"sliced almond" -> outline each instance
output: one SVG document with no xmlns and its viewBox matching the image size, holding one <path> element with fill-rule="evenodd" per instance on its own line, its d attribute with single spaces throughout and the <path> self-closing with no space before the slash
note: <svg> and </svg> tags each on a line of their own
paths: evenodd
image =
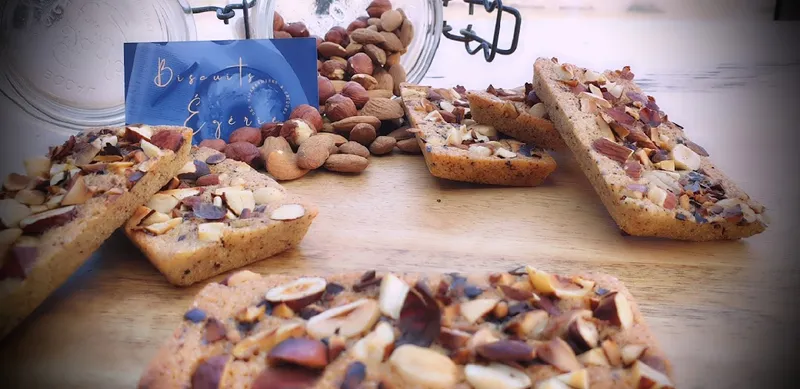
<svg viewBox="0 0 800 389">
<path fill-rule="evenodd" d="M 646 195 L 648 199 L 658 206 L 663 206 L 665 201 L 667 197 L 667 192 L 663 189 L 652 184 L 648 188 L 648 190 Z"/>
<path fill-rule="evenodd" d="M 641 357 L 647 348 L 647 345 L 635 344 L 630 344 L 622 347 L 620 351 L 623 363 L 626 366 L 632 365 L 635 362 Z"/>
<path fill-rule="evenodd" d="M 535 389 L 571 389 L 568 385 L 558 379 L 554 377 L 540 382 L 536 384 Z"/>
<path fill-rule="evenodd" d="M 561 298 L 572 297 L 580 297 L 584 296 L 590 292 L 592 288 L 587 285 L 579 285 L 573 282 L 566 282 L 548 273 L 536 269 L 528 265 L 526 268 L 531 284 L 536 291 L 545 294 L 554 295 Z"/>
<path fill-rule="evenodd" d="M 243 190 L 239 191 L 229 191 L 224 194 L 223 199 L 228 208 L 237 216 L 240 216 L 245 209 L 249 209 L 252 211 L 255 207 L 255 200 L 252 192 L 248 190 Z"/>
<path fill-rule="evenodd" d="M 85 181 L 84 176 L 79 176 L 73 183 L 69 190 L 65 195 L 61 203 L 62 206 L 71 205 L 76 205 L 83 204 L 94 196 L 94 192 L 87 187 Z"/>
<path fill-rule="evenodd" d="M 464 369 L 464 374 L 467 382 L 476 389 L 522 389 L 529 388 L 532 383 L 527 374 L 523 371 L 498 363 L 493 363 L 487 366 L 472 364 L 466 365 Z"/>
<path fill-rule="evenodd" d="M 381 312 L 385 315 L 395 320 L 399 318 L 407 295 L 410 289 L 409 285 L 393 274 L 388 274 L 382 278 L 380 287 L 379 304 Z"/>
<path fill-rule="evenodd" d="M 150 215 L 144 218 L 140 224 L 140 226 L 148 226 L 159 223 L 164 223 L 169 221 L 173 218 L 169 215 L 161 212 L 153 211 Z"/>
<path fill-rule="evenodd" d="M 33 178 L 45 178 L 49 177 L 49 172 L 52 164 L 50 158 L 44 157 L 37 157 L 24 160 L 24 165 L 27 176 Z"/>
<path fill-rule="evenodd" d="M 562 382 L 566 384 L 571 388 L 576 389 L 589 389 L 589 374 L 587 369 L 582 369 L 572 372 L 563 374 L 556 377 L 555 378 Z"/>
<path fill-rule="evenodd" d="M 255 334 L 238 342 L 231 351 L 231 354 L 238 359 L 248 359 L 257 354 L 268 353 L 277 345 L 288 339 L 302 337 L 306 332 L 302 323 L 290 323 L 284 325 L 273 331 L 266 331 Z"/>
<path fill-rule="evenodd" d="M 694 171 L 699 169 L 701 164 L 701 159 L 699 155 L 688 147 L 683 144 L 677 144 L 671 151 L 670 155 L 674 162 L 675 167 L 682 170 L 689 170 Z"/>
<path fill-rule="evenodd" d="M 615 135 L 608 123 L 603 120 L 601 116 L 595 116 L 595 120 L 601 132 L 603 137 L 611 141 L 615 141 Z"/>
<path fill-rule="evenodd" d="M 2 258 L 10 247 L 22 236 L 23 232 L 20 228 L 9 228 L 7 229 L 0 230 L 0 258 Z"/>
<path fill-rule="evenodd" d="M 71 221 L 77 214 L 77 210 L 75 206 L 67 206 L 32 215 L 25 218 L 19 221 L 20 228 L 26 233 L 43 233 L 49 229 L 61 226 Z"/>
<path fill-rule="evenodd" d="M 389 363 L 396 372 L 409 384 L 413 386 L 418 386 L 435 389 L 448 389 L 454 387 L 457 382 L 458 369 L 455 363 L 449 358 L 431 349 L 408 344 L 399 347 L 394 351 L 389 359 Z"/>
<path fill-rule="evenodd" d="M 375 366 L 383 361 L 388 355 L 395 341 L 394 328 L 387 322 L 379 322 L 374 331 L 355 343 L 351 351 L 352 355 L 358 360 L 370 366 Z"/>
<path fill-rule="evenodd" d="M 376 323 L 380 316 L 380 310 L 378 304 L 375 300 L 367 299 L 362 299 L 352 303 L 330 309 L 309 319 L 307 326 L 308 333 L 319 340 L 337 334 L 346 338 L 357 336 L 370 330 Z"/>
<path fill-rule="evenodd" d="M 655 167 L 662 170 L 671 172 L 675 171 L 675 169 L 676 165 L 674 160 L 665 160 L 654 164 Z"/>
<path fill-rule="evenodd" d="M 460 314 L 472 325 L 492 311 L 499 301 L 498 299 L 477 299 L 469 301 L 460 304 Z"/>
<path fill-rule="evenodd" d="M 55 195 L 49 198 L 45 204 L 44 204 L 47 208 L 48 209 L 54 209 L 59 207 L 65 196 L 66 195 L 60 194 L 62 195 Z"/>
<path fill-rule="evenodd" d="M 533 310 L 535 311 L 526 312 L 517 316 L 506 324 L 504 331 L 513 334 L 522 339 L 525 339 L 530 337 L 537 338 L 543 333 L 548 324 L 549 316 L 547 312 L 543 310 Z"/>
<path fill-rule="evenodd" d="M 623 294 L 616 292 L 611 292 L 602 298 L 593 313 L 596 318 L 609 321 L 613 324 L 621 327 L 625 329 L 632 327 L 634 320 L 633 311 L 627 298 Z"/>
<path fill-rule="evenodd" d="M 180 202 L 177 198 L 171 195 L 161 193 L 157 193 L 152 197 L 145 206 L 160 213 L 171 214 L 172 210 L 178 206 Z"/>
<path fill-rule="evenodd" d="M 36 206 L 43 205 L 46 200 L 46 196 L 43 192 L 36 190 L 27 189 L 23 189 L 16 193 L 15 199 L 19 202 L 31 206 Z"/>
<path fill-rule="evenodd" d="M 203 223 L 198 226 L 198 237 L 200 241 L 207 242 L 221 242 L 223 237 L 226 224 L 222 223 L 214 222 L 216 223 Z"/>
<path fill-rule="evenodd" d="M 636 388 L 660 389 L 661 388 L 675 388 L 669 377 L 640 361 L 636 361 L 630 369 L 632 379 Z"/>
<path fill-rule="evenodd" d="M 575 355 L 572 349 L 565 341 L 560 338 L 555 338 L 540 346 L 536 351 L 538 357 L 562 372 L 571 372 L 579 370 L 582 368 Z"/>
<path fill-rule="evenodd" d="M 21 175 L 16 173 L 12 173 L 7 176 L 3 186 L 6 190 L 14 192 L 22 190 L 28 187 L 28 186 L 32 179 L 27 176 Z"/>
<path fill-rule="evenodd" d="M 585 99 L 593 103 L 598 107 L 603 108 L 612 108 L 612 104 L 608 101 L 602 97 L 592 93 L 586 92 L 581 92 L 578 96 L 581 100 Z"/>
<path fill-rule="evenodd" d="M 586 366 L 595 366 L 606 367 L 611 366 L 605 352 L 602 347 L 596 347 L 577 356 L 579 362 Z"/>
<path fill-rule="evenodd" d="M 510 159 L 514 158 L 518 155 L 517 154 L 505 148 L 501 147 L 500 147 L 495 150 L 495 151 L 494 155 L 501 158 L 506 159 Z"/>
<path fill-rule="evenodd" d="M 273 211 L 270 216 L 270 219 L 274 220 L 285 221 L 295 220 L 300 218 L 305 215 L 305 209 L 302 205 L 298 204 L 287 204 L 281 206 Z"/>
<path fill-rule="evenodd" d="M 269 204 L 283 200 L 286 196 L 284 192 L 277 188 L 273 187 L 265 187 L 257 189 L 253 192 L 256 205 L 264 205 Z"/>
<path fill-rule="evenodd" d="M 476 124 L 474 125 L 468 126 L 469 129 L 475 131 L 476 133 L 486 137 L 498 137 L 498 132 L 494 127 L 489 125 Z"/>
<path fill-rule="evenodd" d="M 143 125 L 127 126 L 125 128 L 125 137 L 130 140 L 134 142 L 144 140 L 148 141 L 152 138 L 153 134 L 152 128 L 148 125 L 141 124 Z"/>
<path fill-rule="evenodd" d="M 186 198 L 196 196 L 202 192 L 198 189 L 194 188 L 184 188 L 182 189 L 178 189 L 168 190 L 160 192 L 160 194 L 172 196 L 179 200 L 182 200 Z"/>
<path fill-rule="evenodd" d="M 325 291 L 327 284 L 326 279 L 319 277 L 302 277 L 288 283 L 272 288 L 265 294 L 266 300 L 274 304 L 284 303 L 294 310 L 299 310 L 317 301 L 321 298 Z"/>
<path fill-rule="evenodd" d="M 175 218 L 169 220 L 165 222 L 153 224 L 145 227 L 145 231 L 149 232 L 156 235 L 161 235 L 165 234 L 179 225 L 183 222 L 183 218 Z"/>
<path fill-rule="evenodd" d="M 571 66 L 567 64 L 563 64 L 555 67 L 555 73 L 559 80 L 564 81 L 569 81 L 574 79 L 575 77 L 573 70 Z"/>
</svg>

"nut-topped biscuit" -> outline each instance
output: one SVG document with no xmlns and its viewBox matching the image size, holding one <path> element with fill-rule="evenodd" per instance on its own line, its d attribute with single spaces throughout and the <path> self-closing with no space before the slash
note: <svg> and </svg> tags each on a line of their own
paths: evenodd
<svg viewBox="0 0 800 389">
<path fill-rule="evenodd" d="M 618 280 L 605 275 L 557 276 L 528 266 L 503 273 L 476 275 L 410 275 L 366 273 L 297 278 L 273 275 L 264 277 L 248 271 L 237 272 L 223 282 L 207 285 L 184 315 L 182 323 L 147 368 L 138 384 L 140 388 L 194 387 L 235 388 L 418 388 L 501 389 L 674 388 L 671 365 L 657 344 L 629 292 Z"/>
<path fill-rule="evenodd" d="M 469 104 L 465 98 L 466 90 L 458 91 L 454 89 L 436 89 L 425 86 L 404 84 L 402 88 L 402 96 L 408 118 L 415 130 L 418 143 L 430 172 L 436 177 L 459 181 L 486 184 L 517 186 L 535 186 L 541 184 L 556 168 L 556 161 L 543 150 L 535 146 L 512 139 L 503 139 L 493 126 L 480 125 L 470 118 Z"/>
<path fill-rule="evenodd" d="M 133 214 L 134 210 L 162 187 L 187 160 L 191 144 L 192 130 L 181 127 L 154 127 L 142 125 L 117 128 L 91 130 L 70 138 L 63 145 L 51 148 L 48 156 L 29 159 L 24 162 L 26 175 L 13 173 L 7 177 L 0 194 L 0 300 L 0 337 L 4 336 L 36 308 L 51 292 L 57 288 L 119 227 Z"/>
<path fill-rule="evenodd" d="M 549 59 L 538 59 L 535 64 L 535 88 L 538 96 L 545 104 L 552 119 L 613 218 L 623 231 L 631 235 L 660 237 L 697 241 L 745 238 L 764 231 L 766 227 L 763 206 L 753 200 L 712 163 L 705 149 L 691 141 L 680 126 L 672 122 L 656 103 L 654 98 L 643 93 L 633 80 L 634 76 L 628 67 L 621 70 L 599 73 Z"/>
<path fill-rule="evenodd" d="M 172 284 L 186 286 L 269 257 L 296 246 L 305 236 L 318 211 L 316 206 L 289 194 L 283 187 L 267 176 L 255 170 L 245 163 L 226 158 L 225 154 L 208 148 L 193 148 L 191 158 L 165 188 L 137 210 L 125 226 L 125 232 Z"/>
<path fill-rule="evenodd" d="M 472 118 L 478 123 L 492 126 L 498 131 L 520 141 L 536 145 L 545 149 L 561 151 L 569 150 L 567 146 L 550 120 L 544 105 L 538 98 L 531 83 L 526 83 L 524 87 L 508 90 L 494 87 L 490 85 L 485 92 L 477 91 L 468 91 L 467 96 L 471 110 Z"/>
</svg>

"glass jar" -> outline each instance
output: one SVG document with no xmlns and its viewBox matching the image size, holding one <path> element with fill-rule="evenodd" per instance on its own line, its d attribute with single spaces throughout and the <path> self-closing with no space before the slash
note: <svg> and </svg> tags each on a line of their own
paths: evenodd
<svg viewBox="0 0 800 389">
<path fill-rule="evenodd" d="M 366 9 L 373 0 L 258 0 L 256 4 L 256 9 L 252 18 L 251 33 L 254 38 L 273 38 L 273 20 L 274 12 L 278 12 L 284 19 L 286 23 L 295 22 L 303 22 L 312 34 L 323 37 L 328 30 L 335 26 L 347 27 L 353 21 L 362 16 L 367 16 Z M 401 58 L 401 63 L 407 72 L 407 81 L 411 83 L 420 83 L 431 65 L 442 36 L 443 16 L 442 0 L 391 0 L 393 8 L 402 8 L 414 27 L 415 35 L 406 53 Z"/>
<path fill-rule="evenodd" d="M 0 91 L 30 115 L 63 128 L 78 130 L 88 127 L 124 124 L 124 82 L 123 43 L 141 41 L 179 41 L 196 39 L 196 30 L 188 3 L 184 0 L 145 0 L 129 1 L 107 0 L 9 0 L 0 5 L 0 56 L 5 61 L 0 61 Z"/>
</svg>

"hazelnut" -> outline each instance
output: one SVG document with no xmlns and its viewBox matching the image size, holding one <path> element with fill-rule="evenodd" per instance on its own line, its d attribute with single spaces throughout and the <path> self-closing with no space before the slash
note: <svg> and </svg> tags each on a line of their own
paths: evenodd
<svg viewBox="0 0 800 389">
<path fill-rule="evenodd" d="M 273 34 L 274 39 L 284 39 L 293 38 L 292 35 L 287 32 L 283 31 L 274 31 Z"/>
<path fill-rule="evenodd" d="M 344 78 L 346 66 L 338 61 L 334 60 L 329 60 L 324 62 L 320 70 L 320 74 L 325 77 L 332 80 L 343 80 Z"/>
<path fill-rule="evenodd" d="M 366 74 L 356 74 L 351 77 L 351 81 L 358 83 L 368 91 L 374 89 L 378 83 L 376 79 L 370 75 Z"/>
<path fill-rule="evenodd" d="M 367 54 L 363 53 L 357 53 L 348 59 L 348 72 L 351 74 L 361 74 L 372 75 L 374 70 L 374 66 L 371 58 Z"/>
<path fill-rule="evenodd" d="M 220 139 L 205 139 L 199 143 L 199 147 L 204 147 L 212 149 L 218 151 L 223 152 L 227 144 L 224 140 Z"/>
<path fill-rule="evenodd" d="M 346 67 L 348 63 L 346 59 L 342 57 L 338 56 L 333 56 L 329 59 L 335 61 L 336 61 L 340 63 Z"/>
<path fill-rule="evenodd" d="M 278 12 L 274 12 L 273 19 L 273 30 L 276 31 L 281 31 L 283 30 L 285 26 L 285 22 L 283 18 Z"/>
<path fill-rule="evenodd" d="M 319 72 L 321 68 L 323 63 L 322 61 L 318 59 L 317 62 L 317 71 Z"/>
<path fill-rule="evenodd" d="M 333 83 L 328 79 L 322 76 L 318 76 L 319 101 L 319 103 L 321 106 L 325 104 L 326 101 L 332 96 L 336 94 Z"/>
<path fill-rule="evenodd" d="M 260 129 L 262 135 L 262 139 L 265 139 L 269 137 L 275 137 L 279 136 L 282 124 L 280 123 L 275 123 L 269 122 L 271 123 L 266 123 L 262 124 Z"/>
<path fill-rule="evenodd" d="M 284 123 L 281 130 L 280 136 L 286 139 L 292 147 L 297 147 L 317 132 L 311 124 L 302 119 L 293 119 Z"/>
<path fill-rule="evenodd" d="M 224 152 L 227 158 L 246 163 L 256 169 L 262 166 L 263 164 L 259 150 L 256 146 L 248 142 L 237 142 L 226 145 Z"/>
<path fill-rule="evenodd" d="M 355 126 L 350 133 L 350 140 L 359 143 L 364 146 L 370 146 L 377 136 L 376 129 L 372 125 L 364 123 L 360 123 Z"/>
<path fill-rule="evenodd" d="M 351 99 L 355 105 L 357 109 L 361 109 L 369 100 L 369 96 L 365 88 L 360 84 L 356 82 L 351 81 L 346 84 L 341 94 Z"/>
<path fill-rule="evenodd" d="M 347 32 L 350 33 L 355 30 L 360 28 L 364 28 L 368 27 L 368 17 L 359 17 L 359 18 L 350 23 L 350 24 L 347 29 Z"/>
<path fill-rule="evenodd" d="M 324 42 L 324 40 L 318 36 L 314 35 L 313 38 L 315 38 L 316 42 L 316 47 L 318 51 L 320 46 Z"/>
<path fill-rule="evenodd" d="M 326 58 L 337 57 L 343 57 L 347 55 L 347 52 L 344 47 L 336 43 L 330 42 L 322 42 L 317 48 L 320 55 Z"/>
<path fill-rule="evenodd" d="M 246 142 L 254 144 L 255 146 L 259 146 L 262 142 L 262 137 L 260 129 L 251 127 L 242 127 L 232 132 L 229 138 L 229 143 Z"/>
<path fill-rule="evenodd" d="M 341 46 L 346 47 L 350 43 L 349 34 L 350 33 L 340 26 L 334 26 L 327 32 L 324 38 L 325 41 L 337 44 Z"/>
<path fill-rule="evenodd" d="M 303 104 L 296 107 L 290 115 L 290 119 L 302 119 L 309 123 L 314 129 L 316 133 L 321 129 L 323 124 L 321 116 L 317 109 L 307 104 Z"/>
<path fill-rule="evenodd" d="M 289 24 L 285 26 L 284 31 L 290 34 L 291 36 L 296 38 L 301 37 L 309 37 L 310 35 L 309 31 L 304 23 L 300 22 L 289 23 Z"/>
<path fill-rule="evenodd" d="M 326 114 L 329 119 L 335 122 L 357 115 L 358 113 L 357 109 L 354 103 L 351 99 L 340 94 L 336 94 L 327 100 L 325 107 Z"/>
</svg>

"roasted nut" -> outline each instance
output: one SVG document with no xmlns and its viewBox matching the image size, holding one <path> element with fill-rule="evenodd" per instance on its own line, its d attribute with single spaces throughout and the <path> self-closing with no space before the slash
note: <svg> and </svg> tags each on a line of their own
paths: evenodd
<svg viewBox="0 0 800 389">
<path fill-rule="evenodd" d="M 221 152 L 223 152 L 227 144 L 224 140 L 220 139 L 206 139 L 200 142 L 199 147 L 205 147 Z"/>
<path fill-rule="evenodd" d="M 304 120 L 313 127 L 313 129 L 317 132 L 321 130 L 323 123 L 322 118 L 317 109 L 311 106 L 306 104 L 298 105 L 291 114 L 289 119 L 300 119 Z"/>
<path fill-rule="evenodd" d="M 324 62 L 320 70 L 321 75 L 328 78 L 332 80 L 343 80 L 345 75 L 346 65 L 338 61 L 334 60 L 329 60 Z"/>
<path fill-rule="evenodd" d="M 419 144 L 416 138 L 409 138 L 411 139 L 398 140 L 396 147 L 400 150 L 405 153 L 414 154 L 421 154 L 422 152 L 420 148 Z"/>
<path fill-rule="evenodd" d="M 405 70 L 402 65 L 398 63 L 392 66 L 388 69 L 388 73 L 391 75 L 393 82 L 393 93 L 399 97 L 401 92 L 400 88 L 401 84 L 406 82 L 407 75 Z"/>
<path fill-rule="evenodd" d="M 521 341 L 509 340 L 499 340 L 499 341 L 483 344 L 475 348 L 477 354 L 491 361 L 506 362 L 531 362 L 536 356 L 534 348 L 526 343 Z"/>
<path fill-rule="evenodd" d="M 345 86 L 347 82 L 342 80 L 331 80 L 332 85 L 333 84 L 335 92 L 337 93 L 341 93 Z"/>
<path fill-rule="evenodd" d="M 621 356 L 623 362 L 625 366 L 629 366 L 638 360 L 643 355 L 647 348 L 647 345 L 635 344 L 630 344 L 622 347 L 620 351 Z"/>
<path fill-rule="evenodd" d="M 525 372 L 509 366 L 497 363 L 492 363 L 487 366 L 472 364 L 465 365 L 464 374 L 467 381 L 474 389 L 508 389 L 527 388 L 531 387 L 531 381 Z M 540 385 L 535 388 L 540 389 Z"/>
<path fill-rule="evenodd" d="M 414 28 L 412 23 L 407 17 L 403 23 L 399 30 L 396 31 L 397 36 L 403 44 L 403 46 L 407 48 L 413 40 L 414 36 Z"/>
<path fill-rule="evenodd" d="M 310 36 L 313 37 L 316 41 L 316 46 L 317 50 L 319 50 L 319 46 L 324 42 L 324 40 L 318 36 L 314 35 Z"/>
<path fill-rule="evenodd" d="M 394 87 L 394 81 L 391 75 L 385 69 L 378 67 L 380 68 L 375 68 L 372 75 L 377 80 L 378 84 L 375 89 L 393 91 Z"/>
<path fill-rule="evenodd" d="M 289 33 L 285 31 L 273 31 L 273 35 L 274 39 L 286 39 L 293 38 L 293 36 Z"/>
<path fill-rule="evenodd" d="M 380 33 L 386 41 L 379 46 L 386 51 L 387 55 L 391 52 L 391 53 L 395 53 L 403 51 L 404 47 L 402 43 L 398 37 L 394 33 L 385 31 Z"/>
<path fill-rule="evenodd" d="M 273 30 L 277 31 L 281 31 L 283 30 L 285 26 L 285 22 L 283 18 L 278 12 L 274 12 L 273 19 Z"/>
<path fill-rule="evenodd" d="M 384 12 L 388 11 L 392 9 L 392 5 L 390 0 L 373 0 L 367 8 L 367 13 L 370 17 L 375 18 L 380 18 Z"/>
<path fill-rule="evenodd" d="M 316 129 L 308 122 L 303 119 L 291 119 L 283 124 L 281 131 L 281 137 L 285 138 L 293 148 L 299 147 L 302 143 L 308 139 L 313 135 L 317 133 Z"/>
<path fill-rule="evenodd" d="M 609 321 L 613 324 L 621 327 L 625 329 L 629 328 L 633 325 L 634 321 L 633 313 L 630 304 L 625 296 L 617 292 L 612 292 L 603 296 L 593 313 L 596 318 Z"/>
<path fill-rule="evenodd" d="M 274 151 L 282 151 L 288 153 L 293 153 L 291 146 L 285 138 L 278 136 L 272 136 L 266 138 L 263 145 L 260 149 L 261 156 L 264 161 L 267 161 L 270 154 Z"/>
<path fill-rule="evenodd" d="M 265 139 L 269 137 L 275 137 L 280 136 L 281 126 L 282 128 L 282 123 L 275 123 L 269 122 L 271 123 L 265 123 L 261 125 L 262 138 Z"/>
<path fill-rule="evenodd" d="M 335 122 L 358 115 L 357 109 L 353 101 L 349 98 L 341 94 L 337 94 L 328 99 L 325 106 L 325 110 L 326 116 Z"/>
<path fill-rule="evenodd" d="M 400 52 L 396 52 L 387 56 L 387 61 L 385 67 L 390 67 L 396 65 L 400 63 L 402 58 L 402 53 Z"/>
<path fill-rule="evenodd" d="M 562 372 L 570 372 L 580 370 L 582 367 L 573 351 L 565 341 L 559 338 L 555 338 L 540 346 L 536 351 L 538 358 L 546 362 Z"/>
<path fill-rule="evenodd" d="M 460 304 L 460 314 L 471 324 L 477 323 L 481 319 L 493 310 L 499 301 L 496 299 L 477 299 L 475 300 L 467 301 Z"/>
<path fill-rule="evenodd" d="M 163 150 L 171 150 L 176 152 L 180 149 L 184 142 L 184 137 L 180 131 L 172 130 L 163 130 L 154 134 L 149 142 Z"/>
<path fill-rule="evenodd" d="M 332 125 L 337 132 L 345 133 L 349 134 L 349 133 L 357 124 L 364 123 L 369 124 L 375 128 L 381 127 L 381 120 L 373 116 L 368 116 L 362 115 L 360 116 L 354 116 L 332 123 Z"/>
<path fill-rule="evenodd" d="M 397 141 L 394 137 L 386 136 L 378 136 L 372 143 L 369 147 L 370 152 L 375 155 L 384 155 L 392 152 L 395 146 Z"/>
<path fill-rule="evenodd" d="M 286 204 L 279 207 L 273 211 L 270 215 L 270 219 L 274 220 L 285 221 L 289 221 L 298 219 L 304 216 L 306 212 L 304 207 L 299 204 Z"/>
<path fill-rule="evenodd" d="M 332 83 L 327 77 L 318 76 L 319 100 L 320 106 L 323 106 L 330 97 L 336 94 L 336 92 Z M 319 127 L 318 130 L 322 130 Z"/>
<path fill-rule="evenodd" d="M 43 205 L 46 201 L 46 197 L 45 193 L 37 190 L 27 189 L 23 189 L 18 192 L 14 198 L 17 201 L 23 204 L 31 206 Z M 82 176 L 77 179 L 82 181 L 83 177 Z"/>
<path fill-rule="evenodd" d="M 348 57 L 358 54 L 356 53 L 360 53 L 364 46 L 358 43 L 352 42 L 345 48 L 347 56 Z"/>
<path fill-rule="evenodd" d="M 260 146 L 262 142 L 262 137 L 261 130 L 256 128 L 250 127 L 242 127 L 232 132 L 229 138 L 229 143 L 246 142 L 250 143 L 256 146 Z"/>
<path fill-rule="evenodd" d="M 336 43 L 330 42 L 324 42 L 320 44 L 318 50 L 319 54 L 326 58 L 337 57 L 343 57 L 347 55 L 347 52 L 344 47 Z"/>
<path fill-rule="evenodd" d="M 345 305 L 331 308 L 320 314 L 315 316 L 308 320 L 306 328 L 310 335 L 317 339 L 323 339 L 334 335 L 338 335 L 345 338 L 349 338 L 363 334 L 371 330 L 380 317 L 380 312 L 378 304 L 375 300 L 366 299 L 362 299 Z"/>
<path fill-rule="evenodd" d="M 382 29 L 386 31 L 393 31 L 400 27 L 404 21 L 404 17 L 399 11 L 395 10 L 389 10 L 380 15 Z"/>
<path fill-rule="evenodd" d="M 51 210 L 29 216 L 19 221 L 19 226 L 25 234 L 41 234 L 52 228 L 61 226 L 73 220 L 77 214 L 77 210 L 76 206 L 73 205 Z"/>
<path fill-rule="evenodd" d="M 336 154 L 330 156 L 323 166 L 328 170 L 343 173 L 359 173 L 366 169 L 369 164 L 368 159 L 356 155 L 342 154 Z"/>
<path fill-rule="evenodd" d="M 357 389 L 362 388 L 362 384 L 367 377 L 366 366 L 363 362 L 356 361 L 349 364 L 346 370 L 340 389 Z"/>
<path fill-rule="evenodd" d="M 297 159 L 295 154 L 290 151 L 288 152 L 280 150 L 271 152 L 268 156 L 266 164 L 268 173 L 274 178 L 279 181 L 285 181 L 297 179 L 307 174 L 309 170 L 299 168 L 297 165 Z"/>
<path fill-rule="evenodd" d="M 380 98 L 373 98 L 368 101 L 362 109 L 360 114 L 364 116 L 373 116 L 381 120 L 392 120 L 402 118 L 405 114 L 404 109 L 398 101 L 390 99 Z"/>
<path fill-rule="evenodd" d="M 328 365 L 328 351 L 326 345 L 320 341 L 312 339 L 302 338 L 289 338 L 274 347 L 269 353 L 266 360 L 273 366 L 286 363 L 305 367 L 313 369 L 321 369 Z"/>
<path fill-rule="evenodd" d="M 289 23 L 289 24 L 285 26 L 284 31 L 290 34 L 293 38 L 304 37 L 309 37 L 310 35 L 309 31 L 304 23 L 300 22 Z"/>
<path fill-rule="evenodd" d="M 330 138 L 318 136 L 313 136 L 300 145 L 297 155 L 297 166 L 303 169 L 316 169 L 322 166 L 330 155 L 330 152 L 333 142 Z"/>
<path fill-rule="evenodd" d="M 368 146 L 376 139 L 377 135 L 376 129 L 372 126 L 368 124 L 362 123 L 356 125 L 351 131 L 349 137 L 351 141 L 357 142 L 364 146 Z"/>
<path fill-rule="evenodd" d="M 363 108 L 365 104 L 369 101 L 369 97 L 365 88 L 358 83 L 352 81 L 347 83 L 341 93 L 344 96 L 352 100 L 358 110 L 359 109 Z"/>
<path fill-rule="evenodd" d="M 219 185 L 220 183 L 219 176 L 216 174 L 208 174 L 198 178 L 195 183 L 195 185 L 200 186 L 206 186 Z"/>
<path fill-rule="evenodd" d="M 356 155 L 364 158 L 368 158 L 370 154 L 369 150 L 366 147 L 359 143 L 354 141 L 350 141 L 343 144 L 338 149 L 339 153 L 344 154 Z"/>
<path fill-rule="evenodd" d="M 387 136 L 395 138 L 398 141 L 414 138 L 416 136 L 411 132 L 409 131 L 409 127 L 405 126 L 396 129 L 387 134 Z"/>
<path fill-rule="evenodd" d="M 248 142 L 238 142 L 229 144 L 226 146 L 224 152 L 227 158 L 246 163 L 252 167 L 257 169 L 261 167 L 263 164 L 258 147 Z"/>
<path fill-rule="evenodd" d="M 581 317 L 578 317 L 569 324 L 567 331 L 567 337 L 575 345 L 582 350 L 588 350 L 598 346 L 599 338 L 599 333 L 597 328 L 594 323 L 588 321 Z"/>
<path fill-rule="evenodd" d="M 391 89 L 387 90 L 383 89 L 377 89 L 376 85 L 376 89 L 370 90 L 367 91 L 370 98 L 392 98 L 394 95 L 392 90 Z"/>
<path fill-rule="evenodd" d="M 17 191 L 25 189 L 32 181 L 29 177 L 15 173 L 10 173 L 7 177 L 3 185 L 6 190 L 11 191 Z"/>
<path fill-rule="evenodd" d="M 381 20 L 379 17 L 375 17 L 373 18 L 369 18 L 367 21 L 367 22 L 369 26 L 368 27 L 374 26 L 377 28 L 376 31 L 380 31 Z"/>
<path fill-rule="evenodd" d="M 649 366 L 641 361 L 636 361 L 630 369 L 634 384 L 636 388 L 673 388 L 674 385 L 667 375 Z"/>
<path fill-rule="evenodd" d="M 227 355 L 219 355 L 207 359 L 200 362 L 191 377 L 191 387 L 196 388 L 215 388 L 219 386 L 223 379 L 226 367 L 231 358 Z"/>
<path fill-rule="evenodd" d="M 358 29 L 368 27 L 368 23 L 367 21 L 369 18 L 365 16 L 362 16 L 351 22 L 347 29 L 348 34 L 349 34 Z"/>
<path fill-rule="evenodd" d="M 376 79 L 370 75 L 366 74 L 356 74 L 351 77 L 351 81 L 359 84 L 367 91 L 375 88 L 378 83 Z M 366 97 L 370 97 L 368 93 Z M 370 67 L 372 64 L 370 61 Z"/>
<path fill-rule="evenodd" d="M 585 366 L 597 366 L 606 367 L 610 366 L 610 364 L 603 349 L 598 347 L 583 353 L 577 356 L 579 362 Z"/>
<path fill-rule="evenodd" d="M 368 28 L 361 28 L 353 31 L 350 35 L 352 41 L 363 45 L 374 44 L 372 45 L 385 43 L 385 38 L 379 32 L 371 30 Z"/>
<path fill-rule="evenodd" d="M 365 54 L 377 64 L 383 67 L 386 63 L 386 52 L 382 49 L 374 44 L 366 44 L 363 49 Z"/>
<path fill-rule="evenodd" d="M 389 363 L 400 376 L 411 385 L 416 387 L 439 388 L 451 388 L 456 386 L 458 369 L 455 363 L 449 358 L 431 349 L 408 344 L 396 348 L 389 359 Z"/>
<path fill-rule="evenodd" d="M 325 42 L 330 42 L 344 47 L 348 46 L 350 42 L 349 32 L 340 26 L 334 26 L 327 32 L 324 38 Z"/>
<path fill-rule="evenodd" d="M 363 53 L 357 53 L 348 59 L 348 72 L 351 74 L 361 74 L 372 75 L 374 68 L 373 63 L 371 59 L 367 54 Z"/>
</svg>

